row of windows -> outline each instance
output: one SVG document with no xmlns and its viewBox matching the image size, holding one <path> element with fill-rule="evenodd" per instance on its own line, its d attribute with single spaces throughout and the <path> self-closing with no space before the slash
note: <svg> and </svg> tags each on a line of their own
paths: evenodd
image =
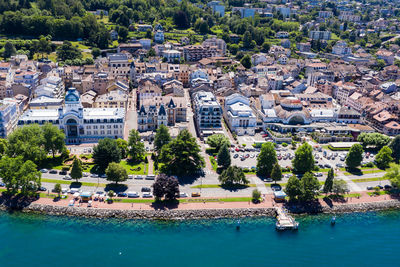
<svg viewBox="0 0 400 267">
<path fill-rule="evenodd" d="M 113 125 L 114 130 L 115 129 L 122 128 L 122 125 Z M 92 126 L 88 125 L 90 126 L 86 126 L 86 129 L 90 130 L 91 128 L 92 130 Z M 93 125 L 93 129 L 98 129 L 99 126 L 95 125 Z M 100 129 L 105 129 L 105 126 L 105 125 L 100 125 Z M 112 127 L 112 125 L 106 125 L 108 127 L 106 127 L 107 129 L 111 129 Z"/>
<path fill-rule="evenodd" d="M 102 130 L 103 131 L 98 132 L 100 131 L 87 131 L 87 135 L 92 135 L 93 132 L 93 135 L 99 135 L 100 132 L 100 135 L 105 135 L 106 133 L 106 131 Z M 114 134 L 116 135 L 121 134 L 122 136 L 122 131 L 114 130 Z M 111 130 L 107 130 L 107 135 L 111 135 L 112 133 L 112 131 Z"/>
<path fill-rule="evenodd" d="M 109 123 L 107 122 L 112 123 L 116 122 L 118 123 L 122 123 L 123 121 L 123 119 L 91 119 L 87 120 L 89 119 L 84 119 L 84 123 Z"/>
</svg>

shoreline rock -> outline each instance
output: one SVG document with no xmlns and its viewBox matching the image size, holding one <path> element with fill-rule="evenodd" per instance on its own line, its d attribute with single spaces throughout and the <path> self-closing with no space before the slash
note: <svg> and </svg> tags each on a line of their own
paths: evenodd
<svg viewBox="0 0 400 267">
<path fill-rule="evenodd" d="M 86 208 L 46 205 L 33 203 L 20 209 L 14 208 L 10 208 L 4 205 L 0 206 L 2 210 L 16 210 L 27 213 L 45 214 L 55 216 L 85 217 L 90 218 L 108 218 L 131 219 L 162 220 L 179 220 L 202 219 L 236 218 L 251 217 L 271 217 L 275 216 L 275 208 L 249 208 L 227 209 L 210 209 L 188 210 L 124 210 L 106 209 Z M 322 214 L 364 212 L 391 209 L 400 209 L 400 202 L 396 200 L 391 200 L 387 201 L 353 204 L 336 205 L 331 207 L 325 206 L 292 206 L 286 207 L 290 213 L 295 215 L 308 214 Z"/>
</svg>

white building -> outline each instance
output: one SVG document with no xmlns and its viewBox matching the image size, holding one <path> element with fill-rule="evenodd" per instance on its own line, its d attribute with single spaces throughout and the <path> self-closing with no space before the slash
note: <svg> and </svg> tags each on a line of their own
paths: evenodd
<svg viewBox="0 0 400 267">
<path fill-rule="evenodd" d="M 55 76 L 50 76 L 41 80 L 41 84 L 36 88 L 35 93 L 34 92 L 35 97 L 45 96 L 55 98 L 59 98 L 63 96 L 65 92 L 65 88 L 63 80 L 59 77 Z"/>
<path fill-rule="evenodd" d="M 164 41 L 164 32 L 160 30 L 157 30 L 154 35 L 154 39 L 156 43 L 161 43 L 161 45 Z"/>
<path fill-rule="evenodd" d="M 163 57 L 167 59 L 167 62 L 171 63 L 175 63 L 173 62 L 178 61 L 179 63 L 181 56 L 181 52 L 177 50 L 166 50 L 164 51 L 163 52 Z"/>
<path fill-rule="evenodd" d="M 18 125 L 20 126 L 32 124 L 37 124 L 42 125 L 46 123 L 51 123 L 57 126 L 64 131 L 67 144 L 77 144 L 87 142 L 96 142 L 100 139 L 107 138 L 111 138 L 115 139 L 119 138 L 123 138 L 124 134 L 125 108 L 83 108 L 78 91 L 74 88 L 70 88 L 65 97 L 65 105 L 57 109 L 29 109 L 19 118 Z"/>
<path fill-rule="evenodd" d="M 222 109 L 220 105 L 217 101 L 215 96 L 210 92 L 200 91 L 193 94 L 193 102 L 195 122 L 198 130 L 201 136 L 206 136 L 211 135 L 215 133 L 223 133 L 221 119 L 222 121 Z"/>
<path fill-rule="evenodd" d="M 331 38 L 331 32 L 327 31 L 310 31 L 309 34 L 309 38 L 315 40 L 330 40 Z"/>
<path fill-rule="evenodd" d="M 352 51 L 350 47 L 348 47 L 346 42 L 344 41 L 338 41 L 332 48 L 332 53 L 338 55 L 342 56 L 351 55 Z"/>
<path fill-rule="evenodd" d="M 15 128 L 17 124 L 18 115 L 17 102 L 14 100 L 10 98 L 6 98 L 2 100 L 0 100 L 0 138 L 4 138 L 8 136 Z"/>
<path fill-rule="evenodd" d="M 250 106 L 250 102 L 248 98 L 236 93 L 229 96 L 225 99 L 224 116 L 230 130 L 240 136 L 243 135 L 254 135 L 257 124 L 256 117 L 253 112 Z"/>
</svg>

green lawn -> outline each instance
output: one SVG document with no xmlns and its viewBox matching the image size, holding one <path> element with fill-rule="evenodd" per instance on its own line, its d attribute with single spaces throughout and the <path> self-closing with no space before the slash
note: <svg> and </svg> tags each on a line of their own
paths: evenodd
<svg viewBox="0 0 400 267">
<path fill-rule="evenodd" d="M 231 198 L 216 198 L 204 199 L 200 198 L 188 199 L 178 199 L 179 203 L 188 203 L 209 202 L 247 202 L 252 200 L 252 198 L 250 197 L 233 197 Z M 153 199 L 143 199 L 117 198 L 113 198 L 114 203 L 115 202 L 126 203 L 146 203 L 150 204 L 156 201 Z"/>
<path fill-rule="evenodd" d="M 51 179 L 43 178 L 42 177 L 41 182 L 48 183 L 55 183 L 71 185 L 73 183 L 77 183 L 74 181 L 61 180 Z M 104 187 L 108 184 L 101 183 L 97 184 L 99 183 L 83 182 L 77 182 L 79 183 L 83 186 L 89 186 L 94 187 L 101 186 L 99 187 Z"/>
<path fill-rule="evenodd" d="M 74 41 L 70 43 L 73 45 L 73 46 L 78 48 L 82 50 L 85 49 L 89 49 L 91 48 L 87 46 L 82 44 L 83 43 L 76 41 Z"/>
<path fill-rule="evenodd" d="M 350 194 L 338 195 L 338 197 L 348 198 L 349 197 L 359 197 L 362 195 L 358 193 L 348 193 Z M 326 195 L 320 195 L 316 198 L 321 198 L 319 199 L 327 197 Z M 336 197 L 334 196 L 336 195 L 328 195 L 329 198 L 329 196 L 332 198 Z"/>
<path fill-rule="evenodd" d="M 357 179 L 352 179 L 352 181 L 356 183 L 367 182 L 376 181 L 383 180 L 383 178 L 373 177 L 375 178 L 369 178 L 361 179 L 363 178 Z"/>
<path fill-rule="evenodd" d="M 146 163 L 142 162 L 138 164 L 131 164 L 131 163 L 124 160 L 120 162 L 120 165 L 124 167 L 128 173 L 128 174 L 137 175 L 147 175 L 148 173 L 148 163 L 144 164 Z M 140 167 L 140 170 L 136 170 L 136 169 Z"/>
<path fill-rule="evenodd" d="M 217 171 L 218 167 L 218 166 L 217 162 L 213 156 L 209 156 L 209 159 L 211 164 L 214 171 Z"/>
<path fill-rule="evenodd" d="M 361 175 L 375 173 L 386 172 L 383 170 L 378 169 L 374 170 L 361 170 L 361 173 L 351 173 L 346 171 L 345 173 L 344 171 L 344 175 L 348 176 L 353 175 Z"/>
<path fill-rule="evenodd" d="M 377 195 L 387 195 L 391 194 L 390 191 L 376 191 L 372 192 L 368 192 L 366 193 L 370 196 Z"/>
<path fill-rule="evenodd" d="M 49 156 L 40 166 L 40 168 L 53 169 L 61 170 L 63 166 L 63 159 L 60 157 L 62 156 L 57 156 L 54 158 L 51 156 Z"/>
</svg>

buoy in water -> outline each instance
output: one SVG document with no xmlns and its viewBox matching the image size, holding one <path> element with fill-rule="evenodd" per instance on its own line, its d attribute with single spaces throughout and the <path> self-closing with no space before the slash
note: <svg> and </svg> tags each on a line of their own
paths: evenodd
<svg viewBox="0 0 400 267">
<path fill-rule="evenodd" d="M 240 220 L 237 221 L 236 230 L 240 230 Z"/>
<path fill-rule="evenodd" d="M 336 217 L 334 215 L 331 219 L 331 225 L 335 225 L 336 221 Z"/>
</svg>

